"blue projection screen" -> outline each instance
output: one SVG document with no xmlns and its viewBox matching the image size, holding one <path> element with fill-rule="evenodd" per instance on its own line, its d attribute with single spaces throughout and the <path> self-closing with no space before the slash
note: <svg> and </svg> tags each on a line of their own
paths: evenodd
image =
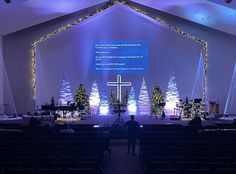
<svg viewBox="0 0 236 174">
<path fill-rule="evenodd" d="M 94 43 L 94 55 L 93 68 L 94 72 L 98 73 L 102 73 L 106 72 L 110 73 L 129 74 L 138 74 L 147 73 L 148 69 L 148 46 L 147 42 L 143 41 L 99 41 Z"/>
</svg>

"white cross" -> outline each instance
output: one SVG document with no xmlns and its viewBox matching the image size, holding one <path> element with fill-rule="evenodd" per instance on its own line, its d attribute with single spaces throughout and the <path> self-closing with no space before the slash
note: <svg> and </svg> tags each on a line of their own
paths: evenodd
<svg viewBox="0 0 236 174">
<path fill-rule="evenodd" d="M 131 82 L 122 82 L 121 79 L 121 75 L 117 75 L 117 81 L 115 82 L 107 82 L 107 86 L 116 86 L 117 88 L 117 100 L 121 101 L 121 87 L 124 86 L 131 86 Z"/>
</svg>

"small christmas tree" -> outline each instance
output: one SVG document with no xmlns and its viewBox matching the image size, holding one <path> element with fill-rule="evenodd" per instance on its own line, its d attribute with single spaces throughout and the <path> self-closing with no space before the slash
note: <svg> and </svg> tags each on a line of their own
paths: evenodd
<svg viewBox="0 0 236 174">
<path fill-rule="evenodd" d="M 114 92 L 111 88 L 110 92 L 109 105 L 110 109 L 113 109 L 114 107 L 115 101 L 115 97 Z"/>
<path fill-rule="evenodd" d="M 73 102 L 73 98 L 70 85 L 68 81 L 64 79 L 65 80 L 62 80 L 61 88 L 60 93 L 60 95 L 59 104 L 64 106 L 67 105 L 68 102 Z"/>
<path fill-rule="evenodd" d="M 165 100 L 166 104 L 165 106 L 166 112 L 170 113 L 168 114 L 172 114 L 174 113 L 174 109 L 176 106 L 176 105 L 179 101 L 179 95 L 177 85 L 174 74 L 173 70 L 170 75 L 170 79 L 168 83 L 166 95 L 166 99 Z"/>
<path fill-rule="evenodd" d="M 94 82 L 92 86 L 91 95 L 90 93 L 89 101 L 91 109 L 92 111 L 93 109 L 93 113 L 96 114 L 99 106 L 100 101 L 100 97 L 98 89 L 98 86 L 96 82 Z"/>
<path fill-rule="evenodd" d="M 159 86 L 155 86 L 155 87 L 152 94 L 151 103 L 151 113 L 155 115 L 161 115 L 163 111 L 164 103 L 164 98 L 161 90 Z"/>
<path fill-rule="evenodd" d="M 138 102 L 138 106 L 139 114 L 142 115 L 146 115 L 150 114 L 150 102 L 148 93 L 146 84 L 144 78 L 143 79 L 143 80 L 140 91 L 139 96 Z"/>
<path fill-rule="evenodd" d="M 78 106 L 79 105 L 84 107 L 84 113 L 86 114 L 90 114 L 90 105 L 88 95 L 87 96 L 86 91 L 82 84 L 81 83 L 78 89 L 77 87 L 76 94 L 74 97 L 75 103 Z"/>
<path fill-rule="evenodd" d="M 135 95 L 135 92 L 133 87 L 131 87 L 131 89 L 128 100 L 128 111 L 130 115 L 132 114 L 136 114 L 137 110 L 137 103 Z"/>
<path fill-rule="evenodd" d="M 107 115 L 109 112 L 109 106 L 108 102 L 106 89 L 105 86 L 104 86 L 102 90 L 101 99 L 99 109 L 99 114 L 103 115 Z"/>
<path fill-rule="evenodd" d="M 204 114 L 205 113 L 204 102 L 202 99 L 199 104 L 199 101 L 195 102 L 195 99 L 192 104 L 192 106 L 190 110 L 190 114 L 186 116 L 189 118 L 193 118 L 197 116 L 200 117 L 202 117 Z M 198 100 L 197 98 L 196 100 Z"/>
</svg>

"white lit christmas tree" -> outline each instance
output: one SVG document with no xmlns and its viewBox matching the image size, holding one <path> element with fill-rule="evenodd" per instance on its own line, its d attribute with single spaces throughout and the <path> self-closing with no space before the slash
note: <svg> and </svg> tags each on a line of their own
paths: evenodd
<svg viewBox="0 0 236 174">
<path fill-rule="evenodd" d="M 138 102 L 138 106 L 139 114 L 142 115 L 149 115 L 150 113 L 150 102 L 148 93 L 146 84 L 144 78 L 143 79 L 143 80 L 140 91 L 139 96 Z"/>
<path fill-rule="evenodd" d="M 166 102 L 165 108 L 165 112 L 168 114 L 172 114 L 174 113 L 174 109 L 176 106 L 176 105 L 179 101 L 179 94 L 176 81 L 175 78 L 173 70 L 170 75 L 170 79 L 168 83 L 167 89 L 165 102 Z"/>
<path fill-rule="evenodd" d="M 71 85 L 70 87 L 69 81 L 68 81 L 64 79 L 63 78 L 61 85 L 60 95 L 59 102 L 60 105 L 65 105 L 63 106 L 67 105 L 68 102 L 73 102 L 73 98 L 71 90 Z"/>
<path fill-rule="evenodd" d="M 137 110 L 137 103 L 135 95 L 135 92 L 133 87 L 131 87 L 131 89 L 128 100 L 128 110 L 129 114 L 136 114 Z"/>
<path fill-rule="evenodd" d="M 90 95 L 89 100 L 91 111 L 92 112 L 95 114 L 97 114 L 97 112 L 99 105 L 100 101 L 100 97 L 98 89 L 98 86 L 96 82 L 94 82 L 92 86 L 92 89 Z"/>
<path fill-rule="evenodd" d="M 105 86 L 104 86 L 102 90 L 101 99 L 99 109 L 99 114 L 102 115 L 107 115 L 109 112 L 109 105 L 107 96 L 107 92 Z"/>
</svg>

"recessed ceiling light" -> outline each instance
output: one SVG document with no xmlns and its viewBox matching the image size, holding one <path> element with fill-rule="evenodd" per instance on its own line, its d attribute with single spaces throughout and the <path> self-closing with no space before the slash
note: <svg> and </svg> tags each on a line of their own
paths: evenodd
<svg viewBox="0 0 236 174">
<path fill-rule="evenodd" d="M 11 3 L 11 0 L 3 0 L 7 3 Z"/>
<path fill-rule="evenodd" d="M 231 0 L 225 0 L 226 3 L 231 3 L 233 1 Z"/>
</svg>

